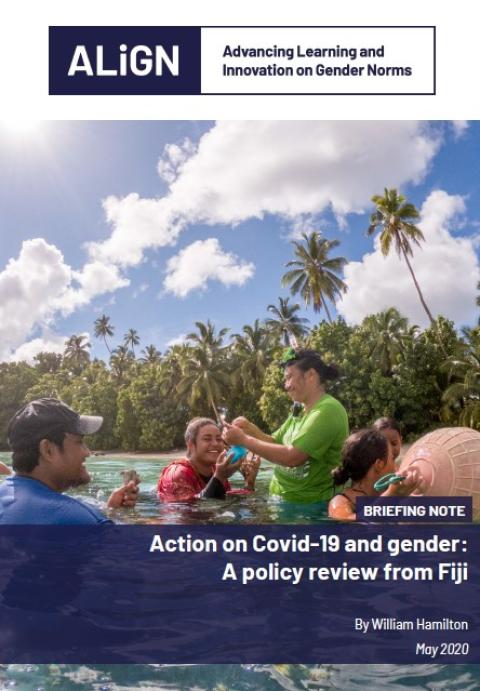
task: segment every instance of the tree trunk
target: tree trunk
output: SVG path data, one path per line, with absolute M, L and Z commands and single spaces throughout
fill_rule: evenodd
M 326 301 L 323 296 L 322 294 L 321 297 L 321 302 L 325 311 L 326 312 L 329 323 L 332 324 L 332 319 L 326 303 Z
M 217 422 L 221 422 L 221 419 L 214 401 L 210 385 L 208 381 L 209 380 L 206 381 L 207 391 L 208 397 L 211 405 L 214 411 L 215 418 Z
M 433 327 L 435 321 L 426 303 L 419 285 L 417 281 L 411 265 L 406 252 L 402 246 L 402 252 L 413 280 L 422 305 Z
M 288 341 L 290 342 L 285 345 L 289 345 L 296 350 L 300 347 L 297 340 L 295 336 L 292 332 L 288 332 Z
M 103 337 L 104 337 L 104 341 L 107 349 L 110 355 L 111 355 L 111 350 L 108 345 L 105 334 Z
M 438 342 L 443 353 L 445 357 L 448 357 L 447 353 L 444 346 L 438 326 L 435 321 L 426 303 L 419 285 L 405 250 L 402 245 L 402 252 L 413 280 L 422 305 L 431 323 L 431 325 L 435 330 L 437 334 Z

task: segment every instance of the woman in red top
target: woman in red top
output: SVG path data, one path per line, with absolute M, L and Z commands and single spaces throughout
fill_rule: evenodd
M 188 424 L 185 435 L 188 457 L 174 461 L 164 468 L 158 481 L 157 492 L 160 500 L 166 502 L 180 502 L 193 500 L 198 497 L 219 498 L 224 498 L 227 491 L 231 491 L 228 479 L 240 466 L 242 461 L 231 463 L 225 450 L 220 430 L 213 420 L 206 418 L 195 418 Z

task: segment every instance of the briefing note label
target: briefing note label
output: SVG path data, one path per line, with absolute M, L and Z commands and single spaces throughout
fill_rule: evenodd
M 239 94 L 406 95 L 435 95 L 435 26 L 345 27 L 49 27 L 49 94 L 54 95 L 235 95 Z

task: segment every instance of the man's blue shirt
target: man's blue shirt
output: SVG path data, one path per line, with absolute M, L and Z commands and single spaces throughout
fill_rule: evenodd
M 19 524 L 36 525 L 40 524 L 63 525 L 84 525 L 113 523 L 98 510 L 77 500 L 53 490 L 43 483 L 34 479 L 21 476 L 11 476 L 0 483 L 0 525 L 11 524 Z

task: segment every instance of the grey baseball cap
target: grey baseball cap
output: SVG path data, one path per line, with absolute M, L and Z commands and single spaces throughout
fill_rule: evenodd
M 80 435 L 88 435 L 93 434 L 99 430 L 103 422 L 103 417 L 82 415 L 78 414 L 63 402 L 54 398 L 41 398 L 28 403 L 15 413 L 9 423 L 7 434 L 8 441 L 12 449 L 25 447 L 32 443 L 48 437 L 52 434 L 70 433 Z

